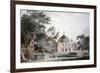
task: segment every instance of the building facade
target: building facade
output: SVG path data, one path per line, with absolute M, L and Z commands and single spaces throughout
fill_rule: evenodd
M 64 35 L 60 37 L 58 41 L 57 52 L 61 53 L 65 53 L 74 52 L 76 50 L 76 46 L 74 42 L 67 37 L 67 36 Z

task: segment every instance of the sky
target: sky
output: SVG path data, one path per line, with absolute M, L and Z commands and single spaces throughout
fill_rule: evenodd
M 50 25 L 55 27 L 57 33 L 58 31 L 59 33 L 59 37 L 60 37 L 64 34 L 65 35 L 70 39 L 75 41 L 77 36 L 82 34 L 86 34 L 84 35 L 89 36 L 89 18 L 90 14 L 85 12 L 85 13 L 80 12 L 82 13 L 78 12 L 65 12 L 61 11 L 63 12 L 59 11 L 61 12 L 57 11 L 59 12 L 55 11 L 57 12 L 53 11 L 44 11 L 47 15 L 47 16 L 51 18 Z M 25 14 L 27 10 L 22 10 L 21 12 L 22 14 L 21 15 Z
M 69 39 L 70 39 L 74 40 L 75 42 L 75 40 L 78 35 L 85 34 L 87 36 L 89 36 L 89 13 L 83 13 L 75 12 L 77 13 L 73 12 L 54 12 L 50 11 L 52 12 L 49 11 L 45 13 L 51 18 L 51 22 L 50 23 L 56 28 L 56 32 L 57 30 L 60 34 L 61 37 L 64 33 Z

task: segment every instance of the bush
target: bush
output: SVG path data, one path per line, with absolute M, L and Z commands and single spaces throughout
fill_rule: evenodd
M 75 52 L 70 52 L 69 55 L 76 56 L 77 56 L 77 53 Z
M 78 54 L 76 53 L 71 53 L 67 54 L 60 55 L 57 57 L 74 57 Z

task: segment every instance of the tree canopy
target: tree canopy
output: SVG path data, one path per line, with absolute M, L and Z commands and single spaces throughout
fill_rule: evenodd
M 77 40 L 79 41 L 77 43 L 78 44 L 78 49 L 81 49 L 81 50 L 89 50 L 89 36 L 85 36 L 84 34 L 77 36 Z M 79 39 L 79 40 L 78 40 Z
M 31 10 L 26 10 L 26 14 L 25 12 L 21 17 L 21 44 L 26 46 L 27 47 L 32 42 L 33 45 L 35 45 L 35 47 L 39 47 L 40 49 L 43 48 L 43 44 L 42 46 L 41 44 L 46 41 L 47 38 L 51 37 L 55 39 L 57 39 L 58 35 L 59 37 L 59 32 L 55 32 L 56 28 L 55 30 L 55 27 L 52 26 L 50 27 L 46 30 L 47 26 L 50 25 L 50 21 L 51 21 L 50 17 L 43 11 Z

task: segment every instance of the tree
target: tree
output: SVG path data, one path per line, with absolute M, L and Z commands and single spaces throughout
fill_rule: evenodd
M 25 12 L 21 17 L 21 45 L 24 45 L 24 49 L 25 48 L 30 50 L 26 50 L 28 51 L 28 56 L 31 57 L 29 56 L 33 54 L 32 51 L 32 47 L 33 47 L 35 51 L 39 52 L 41 49 L 42 52 L 48 50 L 48 48 L 46 48 L 47 44 L 46 46 L 47 40 L 46 42 L 47 38 L 52 37 L 53 39 L 57 39 L 58 35 L 59 37 L 59 32 L 55 32 L 56 29 L 52 26 L 48 28 L 48 31 L 46 31 L 47 25 L 49 25 L 51 20 L 49 16 L 47 16 L 47 15 L 44 11 L 30 10 L 26 10 L 26 14 Z M 50 35 L 46 34 L 48 33 L 52 33 Z M 24 55 L 22 51 L 22 53 L 24 56 L 25 54 L 24 52 Z
M 26 10 L 26 14 L 25 12 L 22 16 L 21 14 L 21 46 L 24 45 L 24 49 L 25 47 L 28 52 L 28 57 L 32 56 L 34 52 L 32 53 L 33 50 L 32 49 L 33 47 L 34 51 L 39 52 L 43 52 L 47 50 L 47 51 L 49 50 L 50 52 L 50 49 L 53 49 L 51 48 L 48 49 L 47 46 L 48 46 L 47 43 L 48 42 L 47 39 L 51 37 L 54 39 L 57 39 L 59 35 L 59 32 L 56 32 L 56 30 L 54 26 L 49 27 L 48 30 L 46 30 L 48 26 L 46 25 L 49 25 L 51 20 L 49 16 L 47 16 L 47 15 L 44 11 L 30 10 Z M 22 57 L 24 60 L 24 55 L 26 55 L 25 53 L 21 52 L 22 53 Z
M 89 50 L 89 36 L 86 36 L 82 34 L 82 35 L 77 36 L 77 41 L 78 39 L 77 45 L 78 43 L 78 49 L 85 50 Z
M 24 47 L 26 50 L 28 57 L 27 56 L 28 61 L 30 56 L 31 57 L 33 53 L 32 52 L 33 50 L 31 46 L 33 46 L 34 49 L 34 46 L 37 50 L 39 48 L 36 48 L 40 45 L 38 44 L 36 44 L 36 42 L 46 38 L 43 37 L 46 36 L 47 36 L 45 32 L 45 30 L 46 26 L 44 25 L 49 24 L 50 20 L 50 16 L 49 18 L 43 11 L 35 11 L 37 10 L 34 11 L 30 10 L 26 10 L 26 13 L 21 16 L 21 46 L 24 45 Z M 23 53 L 21 48 L 21 52 L 22 56 L 21 54 L 22 59 L 21 60 L 23 59 L 23 61 L 26 54 L 24 51 Z M 41 49 L 40 46 L 39 49 Z
M 58 38 L 59 34 L 59 32 L 56 32 L 56 30 L 54 26 L 51 26 L 47 31 L 48 35 L 51 37 L 56 40 Z
M 46 16 L 46 14 L 45 13 L 41 11 L 37 11 L 27 10 L 27 14 L 23 14 L 21 18 L 21 44 L 25 44 L 26 45 L 30 44 L 31 41 L 37 38 L 35 37 L 37 36 L 41 36 L 46 34 L 44 33 L 42 32 L 46 32 L 45 31 L 46 26 L 44 25 L 49 24 L 50 20 L 50 17 Z M 44 37 L 37 37 L 41 39 Z

